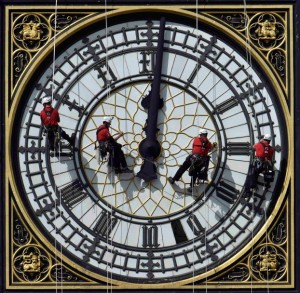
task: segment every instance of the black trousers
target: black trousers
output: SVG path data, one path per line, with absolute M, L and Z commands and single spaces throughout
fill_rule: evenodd
M 127 164 L 124 153 L 123 153 L 122 149 L 122 145 L 118 143 L 114 142 L 112 143 L 110 143 L 110 149 L 109 153 L 110 153 L 109 163 L 115 170 L 119 170 L 122 168 L 127 168 Z
M 251 188 L 255 188 L 256 187 L 259 175 L 263 170 L 262 169 L 258 169 L 253 166 L 251 166 L 250 169 L 250 171 L 245 183 L 245 192 L 249 192 Z
M 263 161 L 255 160 L 251 166 L 250 167 L 249 174 L 246 180 L 245 185 L 245 192 L 249 192 L 251 188 L 256 188 L 258 180 L 259 174 L 263 174 L 267 172 L 269 170 L 273 170 L 272 165 L 271 167 L 267 161 Z
M 61 137 L 66 140 L 70 143 L 71 143 L 71 139 L 69 135 L 60 127 L 59 127 L 52 129 L 48 129 L 47 132 L 48 142 L 50 150 L 54 151 L 55 148 L 57 148 L 57 145 L 54 145 L 59 141 L 55 140 L 58 138 L 55 136 Z
M 191 159 L 191 155 L 189 155 L 185 160 L 181 166 L 179 168 L 175 174 L 173 178 L 176 182 L 177 181 L 180 179 L 184 172 L 188 170 L 192 163 Z
M 203 176 L 206 177 L 207 175 L 208 166 L 209 162 L 209 157 L 204 157 L 202 162 L 192 173 L 191 176 L 191 186 L 193 186 L 199 174 L 198 171 L 200 171 L 200 169 L 204 167 L 204 169 L 203 171 L 205 175 Z M 185 160 L 184 162 L 179 168 L 175 174 L 173 178 L 176 182 L 177 181 L 180 179 L 184 172 L 188 170 L 192 165 L 193 161 L 192 159 L 192 155 L 189 155 Z

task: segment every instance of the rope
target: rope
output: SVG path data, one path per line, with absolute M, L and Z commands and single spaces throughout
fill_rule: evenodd
M 106 219 L 107 223 L 109 223 L 110 227 L 107 227 L 106 232 L 106 241 L 108 248 L 110 244 L 111 250 L 113 250 L 112 243 L 113 245 L 113 239 L 109 240 L 109 231 L 112 231 L 113 226 L 112 216 L 113 218 L 113 209 L 111 204 L 110 209 L 110 213 L 106 213 Z M 108 58 L 109 60 L 108 53 L 108 27 L 107 6 L 107 0 L 105 0 L 105 6 L 104 10 L 105 16 L 105 23 L 106 53 L 106 57 L 105 61 L 106 65 L 106 68 L 108 68 Z M 111 194 L 113 194 L 113 190 L 115 187 L 114 180 L 114 176 L 113 172 L 110 172 L 110 179 L 112 183 L 110 186 L 111 186 Z M 114 152 L 112 151 L 109 156 L 110 164 L 110 168 L 114 169 L 113 168 L 114 156 Z M 113 280 L 112 279 L 113 277 L 112 272 L 113 271 L 109 272 L 109 265 L 107 265 L 107 279 Z M 106 99 L 107 101 L 110 96 L 111 92 L 111 88 L 109 82 L 108 85 L 106 95 Z M 107 285 L 107 292 L 113 292 L 112 282 L 109 282 L 111 283 Z M 109 107 L 108 110 L 109 116 L 115 116 L 115 114 L 111 107 Z M 109 77 L 107 70 L 107 81 Z M 112 263 L 111 262 L 110 267 L 112 267 Z M 122 230 L 121 233 L 122 235 Z
M 54 84 L 55 73 L 56 55 L 56 40 L 57 20 L 58 0 L 55 0 L 54 19 L 54 30 L 53 45 L 53 49 L 52 70 L 52 84 Z M 58 151 L 58 157 L 59 167 L 55 163 L 55 175 L 56 174 L 60 173 L 61 169 L 60 168 L 61 158 L 60 154 L 61 150 L 60 145 L 60 141 L 56 142 L 56 134 L 54 134 L 54 152 L 57 153 Z M 60 269 L 63 270 L 63 258 L 62 245 L 60 245 Z M 55 263 L 58 264 L 57 251 L 58 240 L 55 238 L 54 244 L 55 248 Z M 59 197 L 59 202 L 62 202 L 61 194 L 60 190 L 59 192 L 55 186 L 55 192 L 58 193 L 56 196 Z M 55 89 L 52 85 L 51 90 L 51 103 L 54 99 L 54 93 Z M 60 291 L 63 292 L 63 281 L 61 278 L 60 285 Z M 58 292 L 58 281 L 56 278 L 55 291 Z M 55 200 L 55 209 L 57 212 L 57 204 Z M 60 170 L 57 170 L 57 166 Z M 61 209 L 59 213 L 62 213 Z M 55 155 L 54 153 L 54 159 L 55 157 L 56 153 Z M 54 228 L 57 229 L 57 227 Z M 57 148 L 58 145 L 58 150 Z M 51 158 L 50 161 L 51 163 Z
M 253 68 L 251 52 L 250 51 L 251 47 L 250 40 L 249 32 L 249 28 L 247 25 L 247 21 L 245 21 L 246 31 L 245 30 L 246 36 L 246 52 L 247 62 L 250 66 L 251 72 L 253 72 Z M 254 237 L 254 224 L 252 221 L 252 227 L 251 231 L 252 241 L 251 239 L 252 245 L 251 250 L 252 256 L 254 252 L 254 245 L 253 241 Z M 243 0 L 244 4 L 244 12 L 246 18 L 248 14 L 247 11 L 247 5 L 246 0 Z M 255 89 L 254 86 L 251 93 L 250 91 L 251 87 L 249 87 L 249 98 L 252 94 L 253 98 L 255 93 Z M 250 291 L 253 292 L 253 282 L 252 273 L 250 276 L 251 287 Z M 267 238 L 268 230 L 266 229 L 265 237 L 266 243 L 267 245 Z M 258 139 L 261 136 L 260 129 L 257 129 L 258 135 Z M 267 292 L 269 292 L 269 283 L 267 280 Z M 265 222 L 266 220 L 266 209 L 264 209 L 264 210 Z M 250 74 L 248 75 L 249 81 L 249 85 L 251 81 Z M 257 115 L 255 110 L 255 121 L 257 121 Z M 262 105 L 262 111 L 263 109 L 263 103 Z M 253 209 L 254 207 L 254 201 L 253 203 Z
M 198 7 L 198 0 L 196 0 L 196 15 L 195 20 L 196 24 L 197 36 L 197 38 L 199 33 L 198 20 L 198 12 L 199 14 Z M 195 251 L 193 251 L 193 256 L 194 256 L 193 261 L 193 293 L 195 292 L 195 281 L 194 283 L 195 275 Z M 193 187 L 195 183 L 194 180 L 194 176 L 192 176 L 191 181 L 192 187 Z M 193 239 L 193 250 L 195 249 L 195 236 Z M 200 65 L 199 64 L 199 59 L 197 55 L 197 67 Z M 199 102 L 198 101 L 195 114 L 197 113 L 198 109 Z M 198 74 L 197 77 L 197 93 L 198 91 L 198 85 L 199 87 L 198 80 Z M 192 188 L 192 197 L 194 197 L 194 188 Z M 193 234 L 195 235 L 194 229 L 195 231 L 195 227 L 193 224 Z M 193 210 L 193 216 L 194 214 L 194 208 Z M 197 97 L 197 102 L 198 100 L 198 95 Z M 199 119 L 198 121 L 198 126 L 199 124 Z M 193 204 L 193 206 L 195 202 L 194 200 Z M 197 69 L 197 73 L 198 71 L 198 67 Z

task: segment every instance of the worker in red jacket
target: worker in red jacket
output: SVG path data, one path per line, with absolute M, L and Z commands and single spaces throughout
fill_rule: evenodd
M 212 144 L 207 138 L 208 132 L 204 129 L 200 129 L 199 136 L 194 138 L 193 143 L 192 150 L 192 154 L 189 155 L 184 162 L 179 168 L 176 173 L 174 177 L 169 177 L 169 182 L 172 184 L 180 179 L 184 172 L 190 168 L 190 172 L 189 173 L 192 177 L 190 186 L 188 189 L 189 192 L 191 192 L 194 184 L 197 177 L 200 179 L 207 181 L 207 176 L 209 161 L 210 158 L 208 154 L 216 146 L 216 142 Z M 198 171 L 201 171 L 201 177 L 197 176 L 199 175 Z
M 270 145 L 271 137 L 269 134 L 265 134 L 261 140 L 258 143 L 254 144 L 252 148 L 255 153 L 253 163 L 250 169 L 250 173 L 246 181 L 245 186 L 245 195 L 250 195 L 251 188 L 256 188 L 258 179 L 260 173 L 264 173 L 264 181 L 267 182 L 273 181 L 273 174 L 274 176 L 273 168 L 273 164 L 274 148 Z
M 102 158 L 106 157 L 106 153 L 109 153 L 110 156 L 109 161 L 109 165 L 113 167 L 116 174 L 121 173 L 130 173 L 133 171 L 128 168 L 124 153 L 123 153 L 121 144 L 117 143 L 117 140 L 125 134 L 123 132 L 112 135 L 109 130 L 113 117 L 103 117 L 103 124 L 98 127 L 96 134 L 96 136 L 99 147 L 100 154 Z
M 66 140 L 72 145 L 74 144 L 74 137 L 75 136 L 71 137 L 59 126 L 60 118 L 58 110 L 52 107 L 51 103 L 51 99 L 50 97 L 47 97 L 43 98 L 42 103 L 44 108 L 43 109 L 40 113 L 41 122 L 44 127 L 44 133 L 47 135 L 48 139 L 49 147 L 51 151 L 54 151 L 56 146 L 55 144 L 55 140 L 58 135 L 58 141 L 60 137 L 61 137 Z

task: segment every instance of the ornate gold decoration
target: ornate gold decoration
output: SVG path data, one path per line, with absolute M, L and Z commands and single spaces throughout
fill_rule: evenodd
M 49 22 L 52 29 L 54 31 L 57 33 L 63 29 L 69 26 L 80 18 L 79 17 L 78 15 L 69 15 L 65 13 L 59 13 L 57 14 L 51 14 L 49 17 Z
M 40 260 L 40 256 L 32 253 L 31 251 L 29 255 L 23 255 L 23 261 L 22 263 L 23 267 L 23 271 L 26 272 L 40 272 L 41 262 Z
M 249 266 L 251 267 L 254 277 L 260 280 L 271 281 L 279 280 L 286 274 L 287 268 L 287 261 L 285 253 L 282 248 L 269 244 L 262 244 L 254 251 L 252 256 L 249 259 Z
M 260 13 L 253 17 L 250 22 L 249 27 L 249 33 L 250 37 L 254 44 L 258 46 L 260 50 L 268 52 L 267 57 L 269 61 L 273 66 L 273 67 L 285 83 L 286 81 L 286 40 L 286 32 L 285 21 L 279 14 L 273 13 L 272 14 Z
M 283 78 L 286 76 L 286 55 L 285 51 L 279 48 L 280 49 L 275 49 L 270 51 L 268 54 L 268 58 L 269 62 L 273 65 L 274 68 L 282 79 Z
M 12 50 L 13 62 L 12 70 L 13 74 L 12 80 L 15 85 L 20 76 L 35 54 L 50 40 L 52 36 L 58 33 L 87 14 L 87 13 L 78 14 L 56 13 L 58 14 L 48 13 L 32 13 L 30 14 L 19 14 L 14 20 L 11 33 L 13 40 L 13 45 L 11 49 Z
M 250 9 L 246 13 L 230 12 L 222 14 L 211 12 L 209 14 L 217 16 L 237 31 L 242 32 L 248 37 L 248 34 L 254 45 L 260 49 L 268 52 L 272 49 L 282 47 L 285 43 L 286 34 L 285 21 L 281 15 L 274 13 L 263 13 L 253 14 Z M 68 27 L 82 17 L 93 12 L 87 12 L 81 15 L 68 13 L 64 12 L 55 14 L 46 13 L 42 14 L 38 13 L 34 14 L 21 15 L 14 20 L 13 36 L 15 43 L 19 49 L 29 50 L 31 54 L 41 49 L 50 39 L 53 35 Z M 286 72 L 285 51 L 278 51 L 267 57 L 284 82 L 286 82 Z M 18 79 L 20 74 L 16 72 L 14 80 Z M 27 66 L 28 62 L 25 60 L 21 62 Z M 18 62 L 20 63 L 20 54 L 18 54 Z
M 90 280 L 81 276 L 74 271 L 73 271 L 60 261 L 58 256 L 56 254 L 55 258 L 48 254 L 42 244 L 38 243 L 26 225 L 26 221 L 19 215 L 15 209 L 13 209 L 13 218 L 11 227 L 13 227 L 11 244 L 12 242 L 13 264 L 14 284 L 20 284 L 25 282 L 36 283 L 46 282 L 57 286 L 58 283 L 62 284 L 66 282 L 76 284 L 82 284 L 90 282 Z
M 15 219 L 14 221 L 13 238 L 14 243 L 19 246 L 24 245 L 25 245 L 30 242 L 31 238 L 31 236 L 24 225 L 23 224 L 19 219 Z
M 40 24 L 38 23 L 34 23 L 31 21 L 28 23 L 23 24 L 23 30 L 19 33 L 23 35 L 23 40 L 27 40 L 31 41 L 36 40 L 40 40 L 41 31 L 40 28 Z
M 270 22 L 267 18 L 264 22 L 260 23 L 258 23 L 259 27 L 260 28 L 257 28 L 255 32 L 256 32 L 259 39 L 266 42 L 267 43 L 271 41 L 269 40 L 273 40 L 276 39 L 276 35 L 278 31 L 276 28 L 276 22 Z
M 222 14 L 220 18 L 227 23 L 232 27 L 235 29 L 239 31 L 245 31 L 249 22 L 249 17 L 247 14 L 243 13 L 234 13 L 232 14 Z
M 260 261 L 259 261 L 256 263 L 259 267 L 260 272 L 267 271 L 277 271 L 278 264 L 279 264 L 277 260 L 276 254 L 272 254 L 268 251 L 267 250 L 266 254 L 260 255 Z
M 231 270 L 227 273 L 225 274 L 221 277 L 222 281 L 229 281 L 244 282 L 248 281 L 251 274 L 249 268 L 246 264 L 240 263 L 237 265 Z
M 46 278 L 51 266 L 51 260 L 49 255 L 40 247 L 36 245 L 30 245 L 25 247 L 22 247 L 15 252 L 13 261 L 14 265 L 14 273 L 21 279 L 28 282 L 39 282 Z
M 50 279 L 54 282 L 68 282 L 83 281 L 80 277 L 75 275 L 60 264 L 57 264 L 53 265 L 50 271 L 50 276 L 49 274 Z
M 17 50 L 14 52 L 12 57 L 14 66 L 13 67 L 13 81 L 16 82 L 20 76 L 23 71 L 29 63 L 31 59 L 31 54 L 28 52 L 24 50 Z
M 267 60 L 272 66 L 285 86 L 287 86 L 287 69 L 288 71 L 286 60 L 287 41 L 286 14 L 284 13 L 258 13 L 248 8 L 245 13 L 229 12 L 225 13 L 211 12 L 211 15 L 218 18 L 230 26 L 238 32 L 244 35 L 245 41 L 248 45 L 262 52 Z
M 284 22 L 282 18 L 277 14 L 271 14 L 261 13 L 256 15 L 250 20 L 249 27 L 249 35 L 252 41 L 262 50 L 267 50 L 278 47 L 284 42 L 286 34 L 286 30 Z
M 283 246 L 287 241 L 287 232 L 286 217 L 286 213 L 284 212 L 282 216 L 279 220 L 275 225 L 270 233 L 269 237 L 271 242 L 277 245 Z
M 27 14 L 26 16 L 22 15 L 14 21 L 13 33 L 13 37 L 16 44 L 20 49 L 25 49 L 31 51 L 36 51 L 40 49 L 44 45 L 48 42 L 52 35 L 47 20 L 43 15 L 39 14 Z
M 288 280 L 287 269 L 287 257 L 288 259 L 286 243 L 288 235 L 286 217 L 286 206 L 277 219 L 274 225 L 263 238 L 258 245 L 251 250 L 248 254 L 249 255 L 236 263 L 230 270 L 223 272 L 218 276 L 212 279 L 207 281 L 207 283 L 220 282 L 228 283 L 233 282 L 242 282 L 245 284 L 249 283 L 254 284 L 254 280 L 261 282 L 267 282 L 268 285 L 270 281 L 278 281 L 279 279 L 286 282 Z

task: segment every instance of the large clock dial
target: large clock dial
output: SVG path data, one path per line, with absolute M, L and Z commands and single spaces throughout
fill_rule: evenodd
M 250 62 L 236 43 L 227 41 L 227 37 L 203 23 L 195 28 L 194 21 L 182 16 L 166 14 L 160 89 L 163 107 L 158 109 L 157 128 L 157 140 L 161 146 L 161 151 L 155 162 L 157 169 L 157 178 L 147 182 L 135 175 L 141 168 L 143 161 L 139 146 L 145 137 L 144 127 L 148 116 L 147 110 L 142 106 L 142 100 L 150 91 L 154 74 L 160 19 L 159 13 L 148 16 L 141 13 L 108 18 L 108 22 L 98 22 L 79 32 L 58 47 L 54 63 L 49 63 L 47 69 L 39 68 L 40 76 L 35 79 L 25 104 L 19 107 L 20 117 L 13 132 L 18 138 L 18 146 L 13 150 L 15 170 L 21 183 L 18 189 L 33 219 L 50 241 L 58 241 L 68 259 L 102 277 L 112 273 L 115 280 L 133 283 L 160 283 L 180 281 L 196 275 L 199 280 L 208 272 L 219 268 L 245 248 L 254 235 L 261 233 L 266 217 L 271 214 L 281 195 L 287 157 L 286 128 L 282 100 L 262 73 L 254 59 Z M 218 143 L 211 155 L 208 182 L 200 182 L 192 193 L 186 191 L 191 179 L 187 172 L 178 183 L 171 185 L 167 179 L 175 174 L 176 170 L 190 152 L 193 138 L 197 136 L 200 128 L 208 130 L 210 141 Z M 244 197 L 244 188 L 252 158 L 251 146 L 264 133 L 272 134 L 272 145 L 276 146 L 274 183 L 267 187 L 259 177 L 258 188 L 251 197 Z M 135 173 L 116 175 L 105 160 L 98 160 L 95 149 L 96 130 L 105 116 L 114 116 L 110 132 L 125 132 L 120 140 L 128 163 Z M 41 99 L 46 96 L 52 96 L 54 105 L 61 114 L 61 125 L 65 131 L 77 135 L 73 151 L 68 149 L 56 156 L 50 156 L 40 123 Z

